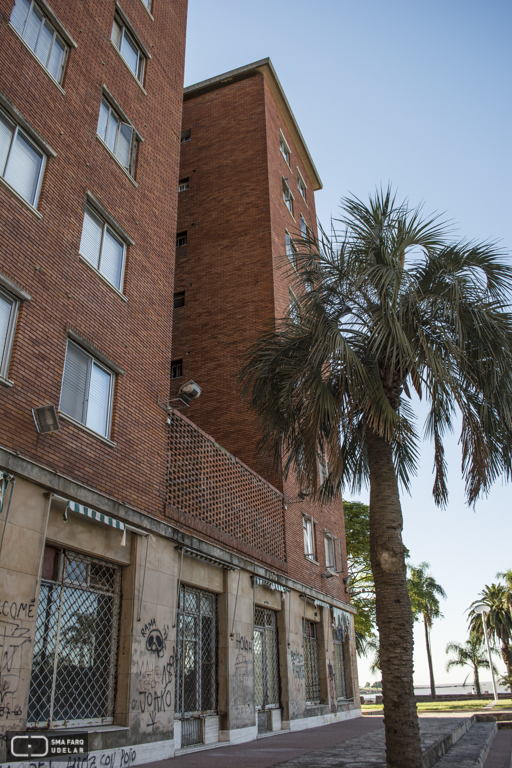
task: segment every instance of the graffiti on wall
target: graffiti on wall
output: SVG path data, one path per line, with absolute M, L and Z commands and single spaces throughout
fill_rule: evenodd
M 149 715 L 147 726 L 152 728 L 158 724 L 157 715 L 172 709 L 173 703 L 173 689 L 175 654 L 175 646 L 165 662 L 160 663 L 156 660 L 161 656 L 158 652 L 150 651 L 150 653 L 155 653 L 157 658 L 152 661 L 136 662 L 136 671 L 138 676 L 137 689 L 137 698 L 132 699 L 131 706 L 131 711 Z M 149 638 L 154 629 L 150 629 L 146 636 Z M 166 627 L 162 636 L 167 638 Z
M 8 706 L 9 713 L 17 709 L 17 705 L 13 698 L 19 688 L 22 663 L 22 649 L 24 645 L 31 642 L 30 628 L 21 626 L 19 622 L 7 620 L 4 616 L 16 616 L 24 605 L 26 610 L 26 604 L 11 603 L 7 615 L 5 611 L 6 603 L 4 601 L 0 619 L 0 704 L 4 709 L 4 714 L 0 716 L 6 716 Z
M 253 647 L 253 643 L 252 639 L 250 639 L 237 633 L 236 638 L 236 645 L 237 649 L 247 652 L 252 653 Z
M 291 649 L 291 659 L 292 669 L 294 676 L 303 681 L 305 676 L 304 667 L 304 656 L 299 650 L 295 650 Z
M 168 625 L 164 625 L 163 631 L 156 627 L 156 620 L 153 618 L 142 628 L 141 633 L 146 640 L 146 650 L 151 653 L 156 654 L 160 659 L 164 654 L 167 648 L 167 642 L 169 629 Z

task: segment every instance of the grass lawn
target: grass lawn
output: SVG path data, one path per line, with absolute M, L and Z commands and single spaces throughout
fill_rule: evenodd
M 457 701 L 447 701 L 419 702 L 417 705 L 418 712 L 439 711 L 469 711 L 483 709 L 490 703 L 488 699 L 476 699 Z M 501 699 L 492 709 L 497 710 L 512 709 L 512 698 L 510 699 Z M 373 711 L 384 709 L 382 704 L 369 704 L 362 704 L 362 711 L 374 710 Z

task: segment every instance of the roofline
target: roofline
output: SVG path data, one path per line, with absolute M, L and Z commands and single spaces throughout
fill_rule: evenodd
M 322 189 L 323 185 L 294 115 L 269 57 L 230 71 L 184 88 L 184 101 L 191 99 L 233 83 L 253 76 L 258 73 L 263 75 L 266 79 L 279 107 L 284 120 L 292 136 L 312 182 L 314 191 Z

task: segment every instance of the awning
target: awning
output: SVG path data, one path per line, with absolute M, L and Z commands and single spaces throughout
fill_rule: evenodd
M 303 594 L 302 593 L 299 597 L 304 600 L 314 603 L 315 606 L 320 606 L 328 609 L 331 608 L 331 605 L 321 600 L 311 596 Z
M 254 585 L 257 586 L 261 585 L 266 586 L 273 590 L 279 591 L 283 593 L 286 593 L 290 591 L 289 589 L 277 583 L 267 579 L 258 576 L 254 576 Z
M 190 549 L 190 548 L 179 545 L 177 547 L 178 551 L 182 551 L 186 556 L 195 558 L 203 561 L 209 564 L 229 570 L 236 570 L 236 568 L 228 563 L 219 559 L 206 555 L 198 551 Z
M 68 509 L 75 512 L 119 530 L 123 532 L 122 543 L 124 547 L 126 543 L 126 531 L 129 530 L 141 536 L 149 536 L 147 532 L 132 526 L 110 516 L 72 501 L 68 500 L 66 509 L 63 515 L 64 522 L 67 522 L 67 517 Z

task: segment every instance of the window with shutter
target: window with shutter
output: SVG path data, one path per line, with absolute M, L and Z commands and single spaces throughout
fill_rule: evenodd
M 59 84 L 62 80 L 68 47 L 43 12 L 35 2 L 28 0 L 16 0 L 10 19 L 10 23 L 41 62 L 50 74 Z
M 101 435 L 108 437 L 110 430 L 111 412 L 114 378 L 114 374 L 101 364 L 91 355 L 73 342 L 68 339 L 60 403 L 60 410 L 65 414 Z
M 114 231 L 87 205 L 85 213 L 80 248 L 81 255 L 89 262 L 118 290 L 122 290 L 122 282 L 126 250 L 126 245 Z
M 19 127 L 0 110 L 0 175 L 13 189 L 33 206 L 37 204 L 44 166 L 45 156 Z
M 131 124 L 124 122 L 105 98 L 103 98 L 101 103 L 97 129 L 97 134 L 102 140 L 124 168 L 133 176 L 134 171 L 137 147 L 137 135 L 135 129 Z

